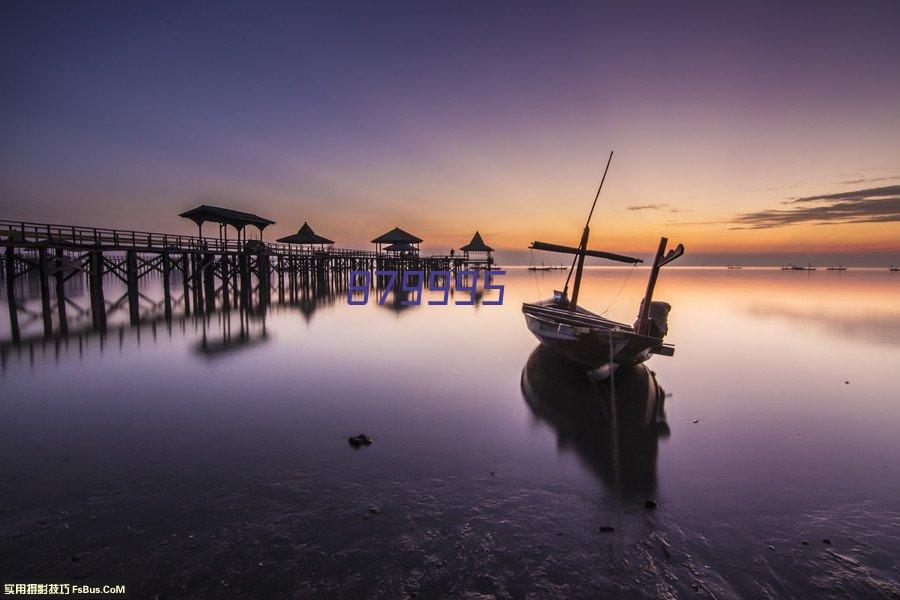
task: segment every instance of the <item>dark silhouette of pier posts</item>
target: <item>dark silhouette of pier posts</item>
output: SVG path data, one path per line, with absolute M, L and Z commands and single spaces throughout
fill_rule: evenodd
M 236 255 L 230 259 L 231 261 L 230 265 L 231 277 L 232 299 L 232 306 L 238 307 L 240 300 L 239 291 L 239 260 Z
M 163 301 L 165 318 L 170 325 L 172 314 L 172 303 L 170 286 L 172 263 L 171 258 L 166 250 L 161 254 L 163 288 L 163 293 L 164 297 Z
M 230 288 L 230 255 L 224 254 L 220 260 L 220 272 L 222 284 L 222 289 L 223 309 L 227 311 L 230 307 L 229 286 Z
M 190 300 L 190 278 L 189 255 L 188 253 L 182 253 L 181 258 L 182 277 L 183 297 L 184 310 L 185 316 L 189 317 L 191 313 Z
M 11 335 L 13 341 L 18 342 L 20 338 L 20 331 L 18 319 L 18 312 L 17 303 L 15 297 L 15 276 L 16 278 L 14 248 L 10 246 L 5 249 L 4 263 L 6 284 L 7 302 L 9 311 Z
M 192 278 L 191 276 L 194 307 L 195 314 L 200 315 L 203 309 L 202 272 L 200 254 L 196 252 L 191 253 L 191 264 Z
M 204 290 L 206 311 L 209 313 L 213 312 L 215 308 L 215 274 L 214 270 L 215 264 L 215 257 L 211 254 L 205 254 L 202 259 L 203 261 L 203 268 Z
M 250 307 L 251 289 L 251 280 L 249 266 L 249 258 L 247 252 L 240 252 L 239 257 L 240 283 L 240 290 L 241 306 L 246 309 Z
M 289 298 L 292 303 L 296 301 L 296 278 L 297 274 L 295 257 L 292 254 L 287 257 L 288 261 L 288 292 Z
M 103 273 L 104 267 L 102 251 L 98 250 L 92 250 L 89 254 L 89 282 L 91 309 L 93 326 L 100 331 L 105 330 L 106 320 L 105 301 L 103 291 Z
M 269 255 L 265 252 L 261 252 L 257 257 L 257 266 L 260 294 L 260 301 L 265 304 L 269 303 L 271 295 L 270 266 Z
M 278 284 L 278 292 L 279 302 L 284 303 L 284 260 L 282 255 L 278 255 L 277 258 Z
M 56 257 L 54 274 L 55 282 L 55 292 L 57 304 L 57 309 L 60 333 L 64 336 L 68 335 L 68 322 L 64 287 L 65 279 L 65 263 L 63 259 L 63 249 L 57 248 L 55 252 Z
M 138 280 L 136 251 L 132 250 L 126 250 L 126 291 L 129 308 L 129 315 L 131 324 L 137 324 L 140 318 L 139 311 Z
M 51 311 L 50 292 L 48 278 L 48 260 L 46 247 L 38 247 L 38 272 L 41 298 L 44 335 L 48 337 L 52 336 L 53 331 Z

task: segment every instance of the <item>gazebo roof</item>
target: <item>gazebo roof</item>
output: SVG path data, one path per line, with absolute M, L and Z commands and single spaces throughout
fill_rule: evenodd
M 479 232 L 476 231 L 471 241 L 466 245 L 459 249 L 465 252 L 493 252 L 493 248 L 485 244 Z
M 393 252 L 416 251 L 416 247 L 409 243 L 393 243 L 383 248 L 384 251 Z
M 397 227 L 384 234 L 372 240 L 371 243 L 382 244 L 413 243 L 421 243 L 423 240 Z
M 240 229 L 248 225 L 252 225 L 262 230 L 266 227 L 276 222 L 254 214 L 221 207 L 206 205 L 200 205 L 200 206 L 180 214 L 179 216 L 193 221 L 199 226 L 208 221 L 232 226 Z
M 294 244 L 334 244 L 334 241 L 314 233 L 314 232 L 307 222 L 304 222 L 303 226 L 299 229 L 297 233 L 277 239 L 278 242 Z

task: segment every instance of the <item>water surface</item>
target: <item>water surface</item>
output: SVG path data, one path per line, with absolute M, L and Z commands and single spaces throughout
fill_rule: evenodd
M 656 296 L 673 304 L 669 324 L 675 357 L 654 357 L 648 364 L 665 396 L 652 418 L 646 418 L 646 390 L 592 386 L 539 353 L 519 310 L 522 301 L 548 296 L 566 275 L 509 269 L 503 306 L 348 306 L 343 293 L 324 291 L 250 315 L 219 311 L 205 318 L 146 319 L 139 328 L 123 324 L 128 315 L 112 314 L 105 336 L 72 324 L 68 338 L 41 339 L 39 320 L 23 323 L 21 344 L 2 343 L 0 467 L 0 576 L 125 578 L 148 597 L 388 597 L 483 594 L 499 597 L 694 596 L 897 596 L 900 592 L 900 405 L 897 387 L 900 362 L 900 278 L 883 271 L 812 272 L 669 268 L 661 277 Z M 634 320 L 646 277 L 645 269 L 593 268 L 586 273 L 582 304 L 630 324 Z M 346 439 L 363 431 L 375 439 L 373 446 L 353 449 Z M 73 282 L 72 299 L 87 306 L 84 290 Z M 158 298 L 158 281 L 143 290 L 149 299 Z

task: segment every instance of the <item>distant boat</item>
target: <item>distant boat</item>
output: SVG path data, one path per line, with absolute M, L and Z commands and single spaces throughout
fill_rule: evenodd
M 794 266 L 793 264 L 788 264 L 790 265 L 783 265 L 780 267 L 782 271 L 789 270 L 793 270 Z
M 900 271 L 900 267 L 892 266 L 888 269 L 892 272 L 896 272 Z
M 527 267 L 527 270 L 532 271 L 549 271 L 553 269 L 553 267 L 544 265 L 543 260 L 540 266 L 536 265 L 533 264 Z
M 847 269 L 848 268 L 842 265 L 838 265 L 836 266 L 829 266 L 828 265 L 827 270 L 832 271 L 846 271 Z
M 730 270 L 739 270 L 743 268 L 741 265 L 727 265 L 727 269 Z
M 796 271 L 813 271 L 818 268 L 810 262 L 807 266 L 799 265 L 790 265 L 790 269 Z
M 643 263 L 641 259 L 612 253 L 587 249 L 590 221 L 612 158 L 611 154 L 582 233 L 578 248 L 536 241 L 531 244 L 530 249 L 572 254 L 577 257 L 573 265 L 574 279 L 571 300 L 567 295 L 569 277 L 563 291 L 555 291 L 552 298 L 523 304 L 522 309 L 528 328 L 544 346 L 575 364 L 589 370 L 644 362 L 654 354 L 673 356 L 675 347 L 662 343 L 668 329 L 667 320 L 670 305 L 664 302 L 652 302 L 652 296 L 661 267 L 683 256 L 684 248 L 681 244 L 666 253 L 667 238 L 661 238 L 650 274 L 645 295 L 640 307 L 638 317 L 634 325 L 616 322 L 584 309 L 577 304 L 583 274 L 584 260 L 589 256 L 632 264 Z

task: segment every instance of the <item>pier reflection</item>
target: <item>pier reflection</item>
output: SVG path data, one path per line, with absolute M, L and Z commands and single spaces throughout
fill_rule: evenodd
M 107 278 L 106 282 L 113 299 L 94 306 L 86 305 L 87 287 L 79 274 L 67 281 L 66 295 L 52 296 L 51 310 L 61 301 L 70 309 L 64 313 L 53 310 L 47 319 L 42 319 L 39 293 L 29 293 L 35 286 L 29 274 L 17 278 L 16 310 L 20 318 L 15 326 L 0 332 L 0 369 L 4 370 L 10 360 L 20 360 L 31 364 L 48 359 L 58 361 L 65 355 L 83 356 L 90 348 L 102 353 L 111 347 L 121 350 L 127 345 L 140 346 L 145 339 L 155 340 L 161 335 L 171 337 L 192 332 L 199 340 L 191 348 L 196 355 L 211 359 L 258 346 L 268 341 L 267 317 L 271 314 L 297 313 L 308 323 L 318 310 L 335 304 L 346 292 L 346 283 L 338 276 L 298 278 L 292 281 L 276 281 L 274 293 L 264 285 L 249 285 L 235 297 L 234 287 L 223 284 L 210 290 L 202 303 L 193 301 L 192 296 L 172 293 L 181 287 L 178 280 L 169 282 L 151 275 L 142 278 L 138 290 L 137 315 L 128 310 L 125 292 L 114 278 Z M 103 313 L 97 314 L 92 309 L 100 307 Z M 50 320 L 50 330 L 42 321 Z
M 540 345 L 531 354 L 522 372 L 520 389 L 535 418 L 556 430 L 560 452 L 574 450 L 583 463 L 611 490 L 627 495 L 633 494 L 654 495 L 656 488 L 656 467 L 658 438 L 668 436 L 669 430 L 665 421 L 664 404 L 665 394 L 651 371 L 643 365 L 619 369 L 612 378 L 600 381 Z

